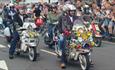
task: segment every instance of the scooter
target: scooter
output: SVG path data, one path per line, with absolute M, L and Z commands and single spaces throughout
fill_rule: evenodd
M 98 25 L 99 22 L 96 21 L 94 18 L 91 19 L 91 17 L 87 16 L 89 18 L 89 20 L 84 21 L 84 23 L 85 25 L 89 31 L 92 31 L 93 34 L 93 37 L 95 42 L 95 47 L 100 47 L 102 42 L 102 35 L 101 35 L 101 30 L 100 30 Z M 90 21 L 89 21 L 90 20 Z
M 92 21 L 88 29 L 90 31 L 92 31 L 95 43 L 96 48 L 97 47 L 100 47 L 102 42 L 102 35 L 99 33 L 101 33 L 101 29 L 100 31 L 99 27 L 97 23 Z
M 36 61 L 37 57 L 37 47 L 39 43 L 39 34 L 35 31 L 30 29 L 34 29 L 30 26 L 32 25 L 28 25 L 31 27 L 28 29 L 24 29 L 22 28 L 18 29 L 18 30 L 20 34 L 20 40 L 17 45 L 16 50 L 17 55 L 20 55 L 22 53 L 27 53 L 29 57 L 30 60 L 32 61 Z
M 74 23 L 73 28 L 71 33 L 73 32 L 75 37 L 71 37 L 70 39 L 66 40 L 66 59 L 67 63 L 70 62 L 74 61 L 75 62 L 79 62 L 80 64 L 80 66 L 82 70 L 89 70 L 91 63 L 92 60 L 91 57 L 92 48 L 95 44 L 93 40 L 93 37 L 92 32 L 88 31 L 87 29 L 81 20 L 76 20 Z M 55 38 L 55 52 L 57 55 L 59 59 L 62 55 L 62 52 L 60 48 L 56 43 L 58 43 L 58 38 L 62 37 L 63 34 L 60 35 L 62 36 L 56 37 Z
M 77 39 L 71 38 L 71 41 L 70 39 L 66 46 L 66 58 L 67 62 L 72 62 L 70 61 L 79 62 L 82 70 L 88 70 L 90 68 L 91 62 L 92 61 L 91 56 L 92 48 L 94 45 L 92 34 L 93 33 L 82 30 L 82 28 L 78 28 L 78 29 L 77 33 L 75 30 L 75 33 L 77 37 Z M 61 57 L 62 53 L 59 47 L 57 46 L 55 46 L 55 51 L 58 57 Z M 55 41 L 58 41 L 58 38 L 55 38 Z

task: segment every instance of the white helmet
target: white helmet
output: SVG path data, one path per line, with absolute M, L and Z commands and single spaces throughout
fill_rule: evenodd
M 71 1 L 66 1 L 65 4 L 71 4 Z
M 68 6 L 69 10 L 76 10 L 76 7 L 74 5 L 70 4 Z
M 15 5 L 12 3 L 9 4 L 10 8 L 11 7 Z
M 70 4 L 65 4 L 63 7 L 63 11 L 65 11 L 69 10 L 69 9 L 68 5 Z
M 84 5 L 84 7 L 88 8 L 90 6 L 88 5 Z

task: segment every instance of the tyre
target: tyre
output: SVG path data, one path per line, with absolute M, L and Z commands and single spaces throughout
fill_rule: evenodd
M 37 57 L 37 52 L 35 47 L 31 48 L 29 48 L 29 59 L 32 61 L 36 61 Z
M 49 39 L 46 35 L 44 38 L 44 42 L 47 46 L 49 43 Z
M 79 57 L 80 65 L 82 70 L 89 70 L 90 66 L 90 60 L 88 54 L 80 54 Z
M 20 55 L 21 53 L 20 49 L 21 47 L 21 42 L 20 39 L 17 43 L 16 48 L 16 55 Z
M 102 40 L 98 38 L 98 39 L 93 40 L 95 41 L 95 47 L 100 47 L 102 42 Z
M 21 53 L 20 52 L 16 52 L 16 54 L 18 57 Z
M 50 46 L 51 45 L 53 44 L 53 41 L 47 36 L 44 37 L 44 42 L 45 44 Z

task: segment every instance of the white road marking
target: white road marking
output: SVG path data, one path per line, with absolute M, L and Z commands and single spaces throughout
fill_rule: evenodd
M 40 51 L 45 52 L 52 55 L 56 56 L 57 54 L 53 52 L 48 51 L 43 49 L 40 49 Z
M 0 43 L 0 48 L 6 48 L 6 46 L 5 46 L 1 44 Z
M 7 64 L 6 64 L 5 60 L 0 60 L 0 69 L 7 70 L 8 70 Z
M 0 37 L 6 37 L 2 34 L 0 34 Z

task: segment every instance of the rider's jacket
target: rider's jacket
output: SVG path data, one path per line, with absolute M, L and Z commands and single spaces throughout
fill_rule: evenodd
M 52 24 L 58 21 L 59 17 L 58 13 L 54 14 L 53 12 L 49 12 L 47 16 L 48 22 L 50 24 Z
M 15 18 L 17 13 L 16 9 L 14 9 L 10 8 L 8 12 L 8 13 L 9 18 L 8 16 L 9 19 L 14 19 Z
M 65 15 L 66 16 L 61 16 L 61 17 L 59 21 L 61 30 L 60 28 L 60 31 L 61 33 L 64 32 L 65 29 L 71 31 L 73 26 L 74 21 L 77 19 L 77 16 L 73 16 Z

